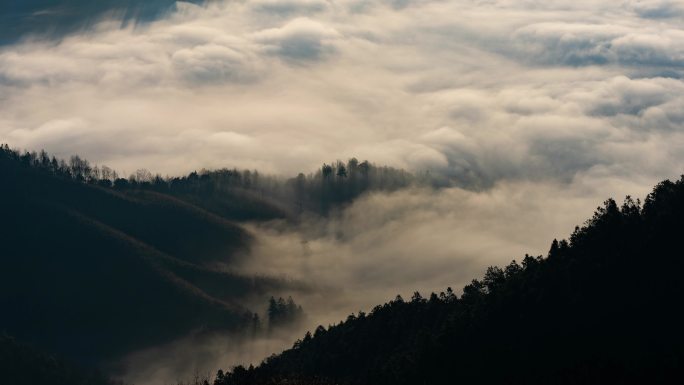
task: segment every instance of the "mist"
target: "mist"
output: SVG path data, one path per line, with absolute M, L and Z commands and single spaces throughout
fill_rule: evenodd
M 525 254 L 546 256 L 552 239 L 565 239 L 608 197 L 620 200 L 627 195 L 643 198 L 649 191 L 639 181 L 615 180 L 608 188 L 599 175 L 584 175 L 569 183 L 500 183 L 485 191 L 476 191 L 455 187 L 437 189 L 414 187 L 390 193 L 377 192 L 364 195 L 348 206 L 325 217 L 311 215 L 297 223 L 278 221 L 244 224 L 255 237 L 254 248 L 229 267 L 244 274 L 273 276 L 307 283 L 307 287 L 276 294 L 293 296 L 306 312 L 305 322 L 291 329 L 253 338 L 229 334 L 193 335 L 163 346 L 135 353 L 127 357 L 119 367 L 125 380 L 136 384 L 151 385 L 174 383 L 192 378 L 196 373 L 214 375 L 218 369 L 230 369 L 236 365 L 256 365 L 268 356 L 288 348 L 307 331 L 312 331 L 319 325 L 337 324 L 352 313 L 365 312 L 400 295 L 408 300 L 417 290 L 424 296 L 451 288 L 458 294 L 473 279 L 481 277 L 488 266 L 505 266 L 513 260 L 521 261 Z M 266 298 L 259 297 L 246 304 L 265 318 Z
M 505 266 L 513 260 L 521 261 L 525 254 L 546 256 L 552 239 L 567 239 L 577 225 L 581 225 L 605 199 L 612 197 L 621 200 L 628 195 L 642 198 L 651 190 L 636 182 L 616 181 L 609 187 L 588 175 L 569 185 L 558 183 L 500 183 L 486 191 L 478 192 L 456 187 L 439 189 L 415 188 L 404 189 L 388 194 L 379 192 L 366 195 L 329 218 L 311 218 L 294 227 L 281 221 L 248 226 L 257 239 L 251 254 L 235 267 L 246 274 L 263 274 L 305 281 L 315 289 L 310 292 L 294 293 L 311 318 L 310 326 L 334 324 L 358 311 L 368 312 L 373 306 L 389 301 L 399 294 L 408 299 L 416 290 L 425 295 L 452 287 L 457 293 L 474 278 L 480 278 L 488 266 Z
M 147 385 L 175 385 L 181 382 L 191 380 L 195 375 L 213 377 L 219 368 L 225 370 L 240 364 L 244 365 L 257 364 L 274 353 L 290 348 L 298 332 L 276 333 L 272 335 L 253 338 L 242 335 L 227 333 L 193 334 L 170 343 L 135 352 L 106 367 L 126 384 Z

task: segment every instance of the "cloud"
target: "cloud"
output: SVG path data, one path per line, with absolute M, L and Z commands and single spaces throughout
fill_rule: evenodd
M 526 52 L 535 54 L 532 59 L 544 63 L 553 64 L 580 65 L 605 64 L 614 59 L 611 42 L 626 33 L 626 29 L 618 26 L 557 23 L 540 23 L 523 27 L 515 32 L 515 38 L 522 41 L 521 45 Z
M 23 39 L 42 38 L 57 39 L 91 26 L 104 18 L 116 18 L 119 25 L 126 24 L 134 24 L 154 20 L 166 14 L 174 9 L 175 0 L 149 0 L 145 1 L 129 0 L 100 0 L 95 2 L 86 0 L 53 1 L 37 0 L 24 0 L 20 2 L 7 3 L 0 5 L 0 45 L 15 43 Z M 187 0 L 202 4 L 205 0 Z
M 278 14 L 285 15 L 300 14 L 298 15 L 320 12 L 326 9 L 329 3 L 323 0 L 254 0 L 249 3 L 250 7 L 257 12 L 273 13 Z
M 172 65 L 177 72 L 181 74 L 191 82 L 196 83 L 207 83 L 228 81 L 239 82 L 252 81 L 257 76 L 251 70 L 249 63 L 249 58 L 243 53 L 229 46 L 213 43 L 206 44 L 195 46 L 191 48 L 181 49 L 173 53 L 171 57 Z
M 20 142 L 37 140 L 41 140 L 47 145 L 58 146 L 78 141 L 80 137 L 88 131 L 87 122 L 78 118 L 72 118 L 70 119 L 61 119 L 49 121 L 34 129 L 25 129 L 19 128 L 9 132 L 8 136 L 15 141 Z
M 658 19 L 680 17 L 684 15 L 684 5 L 680 1 L 664 0 L 637 0 L 630 3 L 632 8 L 640 17 Z
M 196 375 L 213 377 L 220 367 L 224 370 L 231 369 L 232 365 L 258 363 L 275 352 L 290 348 L 295 339 L 300 338 L 299 334 L 277 334 L 254 339 L 240 335 L 196 333 L 166 344 L 131 353 L 120 362 L 112 363 L 108 369 L 122 377 L 125 383 L 129 383 L 141 385 L 162 385 L 178 383 L 189 380 Z
M 619 200 L 628 194 L 642 198 L 648 191 L 643 180 L 630 180 L 611 177 L 608 171 L 595 171 L 578 175 L 573 184 L 549 182 L 525 182 L 497 183 L 484 193 L 458 188 L 428 189 L 405 189 L 388 194 L 376 193 L 365 196 L 328 218 L 309 218 L 297 225 L 278 221 L 247 225 L 256 239 L 253 249 L 231 269 L 247 274 L 267 275 L 306 281 L 314 289 L 290 293 L 303 307 L 309 319 L 300 327 L 285 333 L 252 340 L 230 335 L 191 335 L 169 344 L 133 353 L 119 364 L 126 381 L 147 385 L 156 385 L 191 378 L 194 371 L 212 374 L 219 368 L 225 369 L 238 364 L 256 364 L 272 353 L 289 347 L 308 330 L 314 330 L 316 326 L 334 324 L 359 311 L 369 312 L 375 305 L 391 300 L 398 294 L 408 299 L 417 290 L 425 296 L 452 287 L 457 294 L 473 278 L 480 278 L 488 266 L 505 266 L 514 259 L 520 262 L 525 254 L 545 255 L 553 238 L 567 238 L 576 225 L 582 223 L 605 198 L 612 196 Z M 259 298 L 249 308 L 263 312 L 267 298 Z
M 534 255 L 546 254 L 552 239 L 568 237 L 576 225 L 581 224 L 605 198 L 612 196 L 620 200 L 626 195 L 642 196 L 649 190 L 638 186 L 642 181 L 613 180 L 608 189 L 603 173 L 583 173 L 569 189 L 564 183 L 498 183 L 486 192 L 476 192 L 459 188 L 403 190 L 389 194 L 372 194 L 364 197 L 328 220 L 305 221 L 298 228 L 278 223 L 254 225 L 251 230 L 257 238 L 255 250 L 236 268 L 250 274 L 267 274 L 305 280 L 319 289 L 311 293 L 298 293 L 296 297 L 312 317 L 311 326 L 336 322 L 351 312 L 365 311 L 400 294 L 406 298 L 418 289 L 423 295 L 451 286 L 457 292 L 473 278 L 481 277 L 487 266 L 505 265 L 514 259 L 519 261 L 527 253 Z M 588 196 L 603 196 L 600 201 Z
M 624 77 L 616 77 L 605 83 L 600 86 L 592 97 L 584 101 L 588 113 L 603 116 L 615 116 L 620 114 L 631 115 L 641 115 L 647 110 L 652 107 L 661 105 L 670 99 L 677 98 L 679 84 L 668 84 L 671 80 L 663 79 L 644 80 L 636 79 L 631 79 Z
M 515 31 L 514 40 L 518 41 L 520 49 L 530 60 L 544 64 L 558 64 L 576 66 L 618 64 L 632 67 L 643 66 L 668 67 L 681 68 L 684 64 L 684 45 L 681 41 L 684 32 L 676 29 L 666 29 L 636 28 L 610 24 L 552 23 L 539 23 L 526 26 Z
M 321 162 L 355 156 L 420 172 L 428 170 L 453 180 L 457 185 L 475 189 L 489 188 L 500 181 L 572 181 L 577 174 L 603 168 L 664 176 L 683 164 L 679 138 L 683 126 L 682 29 L 674 17 L 646 18 L 643 9 L 677 9 L 675 2 L 635 2 L 603 4 L 587 1 L 558 0 L 541 4 L 535 1 L 451 2 L 415 1 L 400 7 L 381 1 L 345 2 L 309 0 L 284 1 L 254 0 L 243 2 L 210 2 L 203 6 L 179 3 L 176 11 L 145 24 L 121 26 L 114 18 L 54 41 L 36 39 L 0 48 L 0 140 L 22 148 L 43 148 L 62 156 L 77 153 L 124 171 L 143 167 L 166 174 L 179 174 L 196 169 L 228 166 L 258 168 L 265 172 L 288 174 L 315 169 Z M 59 140 L 40 128 L 58 121 L 79 121 L 78 140 Z M 639 156 L 639 163 L 627 153 L 615 150 L 629 145 Z M 652 142 L 665 146 L 659 153 L 650 152 Z
M 330 41 L 340 36 L 337 31 L 320 23 L 307 18 L 298 18 L 289 22 L 285 25 L 279 28 L 273 28 L 260 31 L 253 35 L 254 40 L 264 45 L 264 51 L 278 55 L 287 59 L 298 60 L 315 60 L 320 58 L 324 55 L 333 51 L 333 47 Z

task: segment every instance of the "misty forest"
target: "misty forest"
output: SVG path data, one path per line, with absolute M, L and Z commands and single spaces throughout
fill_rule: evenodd
M 193 172 L 186 177 L 162 178 L 140 169 L 125 180 L 107 167 L 91 166 L 88 161 L 74 155 L 67 161 L 41 153 L 14 151 L 3 145 L 0 166 L 6 185 L 2 192 L 4 234 L 9 236 L 3 246 L 2 309 L 12 309 L 2 320 L 2 328 L 13 333 L 2 337 L 3 370 L 12 383 L 109 383 L 101 373 L 78 370 L 32 349 L 31 345 L 43 346 L 75 362 L 96 364 L 139 348 L 168 341 L 192 330 L 233 332 L 235 339 L 253 339 L 300 325 L 307 313 L 291 298 L 277 297 L 269 294 L 312 290 L 306 283 L 276 277 L 243 275 L 230 270 L 232 260 L 248 250 L 253 240 L 239 222 L 281 220 L 294 225 L 308 215 L 326 216 L 364 192 L 389 191 L 431 181 L 403 171 L 352 160 L 323 165 L 317 172 L 288 179 L 264 176 L 255 171 L 224 170 Z M 502 267 L 492 266 L 456 293 L 451 287 L 424 295 L 416 291 L 404 300 L 401 295 L 366 312 L 351 313 L 342 321 L 308 331 L 281 354 L 268 357 L 256 366 L 237 365 L 200 379 L 215 384 L 396 384 L 472 382 L 497 383 L 628 383 L 661 382 L 681 374 L 684 318 L 676 305 L 683 290 L 678 246 L 684 223 L 684 177 L 677 182 L 663 181 L 641 202 L 628 196 L 621 204 L 610 198 L 565 240 L 553 240 L 547 255 L 525 256 Z
M 684 3 L 677 0 L 630 0 L 606 4 L 594 1 L 354 0 L 105 0 L 0 0 L 0 385 L 483 385 L 680 384 L 684 375 L 684 252 Z

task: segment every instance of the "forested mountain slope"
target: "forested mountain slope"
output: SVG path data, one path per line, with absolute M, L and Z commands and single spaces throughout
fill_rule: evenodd
M 52 355 L 46 354 L 26 345 L 21 344 L 12 338 L 0 334 L 0 383 L 14 385 L 34 385 L 39 384 L 62 385 L 112 385 L 113 383 L 100 373 L 67 363 Z
M 325 163 L 316 171 L 307 175 L 300 173 L 295 177 L 287 179 L 261 174 L 257 171 L 231 169 L 203 170 L 181 177 L 163 178 L 158 175 L 154 176 L 145 169 L 138 170 L 127 179 L 114 177 L 113 188 L 119 191 L 153 191 L 174 196 L 216 213 L 224 217 L 236 220 L 248 220 L 293 219 L 305 212 L 317 215 L 326 216 L 352 202 L 366 192 L 381 191 L 389 192 L 416 185 L 431 186 L 445 183 L 427 173 L 415 175 L 403 170 L 385 166 L 377 166 L 366 161 L 360 162 L 354 157 L 345 162 L 337 161 L 330 164 Z
M 79 181 L 75 178 L 57 173 L 52 168 L 36 165 L 35 161 L 10 151 L 0 153 L 0 174 L 2 178 L 0 201 L 2 219 L 0 268 L 0 329 L 20 339 L 80 360 L 95 361 L 168 340 L 197 329 L 234 329 L 243 327 L 251 320 L 252 312 L 241 305 L 241 298 L 257 294 L 264 296 L 280 291 L 286 284 L 279 280 L 260 277 L 245 277 L 211 268 L 211 262 L 230 262 L 234 254 L 249 249 L 251 236 L 238 225 L 220 216 L 167 195 L 151 192 L 118 191 Z
M 407 172 L 351 159 L 348 163 L 325 164 L 317 172 L 288 179 L 261 175 L 256 171 L 229 169 L 195 172 L 183 177 L 163 178 L 141 168 L 128 178 L 121 178 L 111 168 L 93 166 L 86 160 L 74 155 L 68 161 L 56 159 L 43 152 L 21 152 L 2 145 L 0 149 L 0 212 L 2 217 L 0 233 L 0 309 L 6 309 L 0 320 L 0 329 L 19 339 L 79 361 L 97 362 L 138 349 L 165 342 L 195 330 L 250 329 L 259 309 L 248 309 L 243 305 L 247 298 L 262 297 L 266 308 L 268 297 L 286 291 L 306 289 L 306 283 L 266 277 L 243 276 L 225 271 L 237 256 L 246 256 L 254 239 L 239 222 L 281 219 L 295 222 L 300 214 L 324 215 L 368 191 L 381 190 L 389 191 L 410 186 L 416 179 Z
M 482 280 L 473 280 L 458 297 L 450 290 L 424 298 L 417 293 L 408 302 L 400 298 L 375 308 L 368 314 L 351 315 L 346 321 L 328 328 L 320 327 L 280 355 L 270 357 L 256 368 L 237 367 L 227 373 L 219 372 L 215 385 L 314 384 L 543 384 L 631 384 L 680 383 L 684 371 L 684 314 L 681 310 L 684 292 L 682 238 L 684 231 L 684 177 L 677 182 L 665 181 L 656 186 L 642 205 L 628 197 L 621 206 L 609 199 L 582 227 L 577 227 L 568 240 L 554 241 L 546 258 L 528 256 L 503 268 L 490 267 Z

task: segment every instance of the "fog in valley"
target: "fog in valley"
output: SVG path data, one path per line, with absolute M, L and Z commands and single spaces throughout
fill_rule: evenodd
M 262 187 L 240 186 L 230 193 L 278 214 L 225 217 L 252 237 L 233 256 L 196 264 L 212 273 L 224 272 L 267 282 L 230 304 L 259 314 L 262 330 L 252 333 L 205 330 L 202 325 L 175 339 L 107 360 L 103 366 L 125 382 L 140 385 L 172 384 L 239 365 L 255 364 L 289 347 L 319 325 L 330 326 L 400 296 L 408 300 L 417 290 L 424 296 L 451 288 L 457 293 L 490 266 L 502 266 L 527 255 L 546 255 L 552 240 L 567 238 L 605 199 L 644 198 L 661 179 L 678 178 L 684 168 L 684 8 L 681 1 L 495 0 L 263 0 L 174 2 L 160 0 L 141 6 L 135 2 L 26 2 L 0 17 L 0 141 L 20 150 L 45 151 L 67 160 L 74 154 L 117 171 L 123 184 L 156 181 L 170 189 L 174 177 L 194 175 L 192 183 L 213 170 L 250 170 L 250 178 L 264 180 Z M 362 189 L 350 182 L 345 193 L 333 194 L 353 176 L 333 168 L 327 176 L 320 164 L 343 165 L 353 156 L 386 171 L 379 186 Z M 270 296 L 294 299 L 306 315 L 286 328 L 269 330 L 267 310 Z M 215 192 L 193 196 L 188 188 L 173 196 L 208 211 L 229 206 Z M 299 183 L 307 183 L 311 193 L 302 199 Z M 138 195 L 106 180 L 111 188 Z
M 409 188 L 391 193 L 370 193 L 327 218 L 310 215 L 296 225 L 281 221 L 245 224 L 255 238 L 254 248 L 235 265 L 225 267 L 250 275 L 268 275 L 306 283 L 306 287 L 277 295 L 292 296 L 306 311 L 304 322 L 289 329 L 252 338 L 233 334 L 192 335 L 169 344 L 132 354 L 118 367 L 125 379 L 137 384 L 165 384 L 190 379 L 197 374 L 214 374 L 218 368 L 228 369 L 234 365 L 255 365 L 273 353 L 292 347 L 293 342 L 318 326 L 336 324 L 353 313 L 365 312 L 400 295 L 408 301 L 416 290 L 426 297 L 432 292 L 440 293 L 450 287 L 457 293 L 474 278 L 480 278 L 488 266 L 503 266 L 514 260 L 521 261 L 525 254 L 544 255 L 548 252 L 551 240 L 565 238 L 601 203 L 592 196 L 643 196 L 649 191 L 636 184 L 624 184 L 609 191 L 599 181 L 588 178 L 572 186 L 555 183 L 502 183 L 485 191 L 475 191 L 459 188 Z M 266 317 L 267 298 L 258 297 L 247 305 Z

